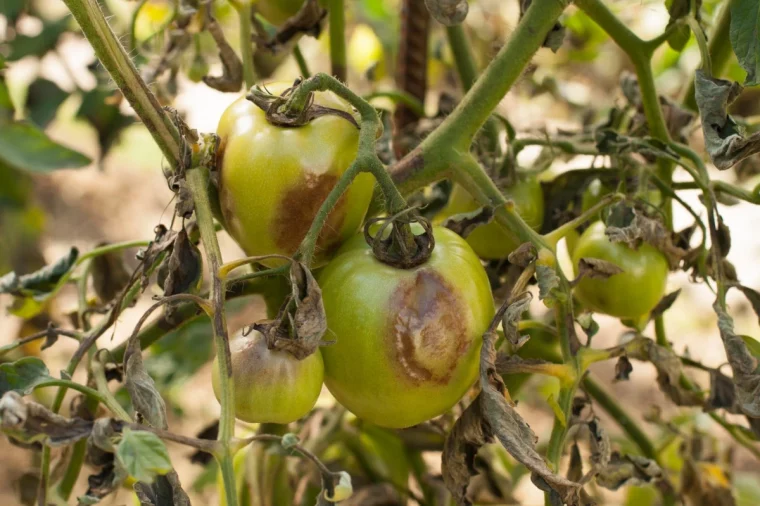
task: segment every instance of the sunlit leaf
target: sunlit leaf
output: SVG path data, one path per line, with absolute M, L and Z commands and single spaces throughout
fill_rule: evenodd
M 161 439 L 153 433 L 144 431 L 135 431 L 125 428 L 122 433 L 121 439 L 117 447 L 116 456 L 132 478 L 144 483 L 152 483 L 160 475 L 164 475 L 173 469 L 166 447 Z
M 20 122 L 0 123 L 0 161 L 14 167 L 31 173 L 46 172 L 59 169 L 83 167 L 91 163 L 90 159 L 84 155 L 52 141 L 46 134 L 30 123 Z
M 751 86 L 760 84 L 760 38 L 758 34 L 760 30 L 760 3 L 755 0 L 733 0 L 730 5 L 731 11 L 731 17 L 730 36 L 731 44 L 739 62 L 747 73 L 744 85 Z

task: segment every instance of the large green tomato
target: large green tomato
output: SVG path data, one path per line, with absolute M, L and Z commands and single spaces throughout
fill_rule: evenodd
M 506 231 L 496 222 L 478 227 L 467 237 L 467 241 L 475 252 L 483 259 L 498 259 L 505 258 L 520 245 L 519 239 L 514 235 Z M 539 229 L 543 221 L 544 213 L 544 199 L 540 183 L 533 177 L 528 176 L 520 179 L 518 183 L 504 191 L 504 196 L 514 201 L 517 211 L 526 223 L 535 230 Z M 455 185 L 452 191 L 448 205 L 442 210 L 442 217 L 448 217 L 456 214 L 467 213 L 477 209 L 482 206 L 468 194 L 466 190 L 459 185 Z
M 358 129 L 346 119 L 333 115 L 320 116 L 301 128 L 284 128 L 270 124 L 261 109 L 243 97 L 232 104 L 221 117 L 217 132 L 220 138 L 217 165 L 220 171 L 219 203 L 226 229 L 249 255 L 281 254 L 292 256 L 307 232 L 319 208 L 340 177 L 355 159 L 358 146 Z M 317 264 L 324 262 L 326 256 L 357 231 L 362 222 L 372 196 L 375 181 L 369 173 L 358 175 L 330 214 L 319 238 Z M 330 91 L 315 94 L 314 101 L 318 105 L 351 112 L 351 107 Z M 265 86 L 270 92 L 280 95 L 290 84 L 276 83 Z M 267 265 L 277 265 L 277 261 L 268 261 Z
M 447 229 L 436 227 L 434 233 L 436 244 L 430 260 L 416 268 L 403 270 L 382 263 L 375 258 L 362 236 L 357 236 L 345 244 L 319 276 L 329 329 L 326 338 L 336 340 L 335 344 L 322 348 L 325 365 L 325 384 L 338 401 L 359 417 L 380 426 L 396 428 L 409 427 L 446 412 L 464 395 L 477 376 L 482 335 L 487 328 L 494 313 L 494 305 L 487 276 L 478 258 L 463 239 Z
M 315 404 L 322 387 L 324 372 L 323 360 L 319 350 L 301 361 L 286 352 L 269 350 L 262 334 L 253 330 L 248 336 L 237 334 L 230 342 L 235 398 L 235 414 L 238 419 L 249 422 L 285 424 L 295 421 L 309 413 Z M 218 400 L 220 397 L 218 356 L 212 365 L 212 386 Z
M 645 243 L 635 250 L 622 243 L 612 243 L 605 234 L 605 225 L 600 221 L 591 225 L 579 238 L 572 256 L 573 264 L 577 267 L 581 258 L 593 258 L 608 261 L 619 267 L 624 271 L 607 279 L 591 279 L 585 276 L 575 288 L 575 295 L 584 304 L 595 311 L 622 318 L 635 319 L 647 314 L 654 308 L 664 295 L 668 271 L 668 264 L 665 256 L 652 246 Z

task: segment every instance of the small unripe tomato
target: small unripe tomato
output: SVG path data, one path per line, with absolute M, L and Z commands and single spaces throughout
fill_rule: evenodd
M 514 201 L 517 212 L 528 225 L 535 230 L 539 229 L 543 221 L 544 213 L 544 199 L 540 183 L 532 176 L 521 177 L 516 184 L 504 190 L 504 196 Z M 467 241 L 475 252 L 483 259 L 496 259 L 505 258 L 520 245 L 521 241 L 514 235 L 504 230 L 499 224 L 494 222 L 478 227 L 467 237 Z M 443 217 L 470 212 L 482 206 L 467 193 L 465 189 L 459 185 L 455 185 L 452 191 L 449 202 L 442 212 Z
M 606 279 L 592 279 L 585 276 L 575 288 L 574 294 L 582 303 L 594 311 L 622 318 L 637 319 L 651 311 L 663 297 L 665 291 L 668 271 L 668 262 L 662 253 L 649 244 L 645 243 L 635 250 L 622 243 L 613 243 L 605 236 L 605 224 L 600 221 L 591 225 L 579 238 L 572 256 L 573 264 L 577 267 L 581 258 L 593 258 L 608 261 L 620 267 L 623 271 Z
M 232 363 L 232 378 L 234 382 L 235 415 L 238 419 L 249 422 L 286 424 L 295 421 L 309 413 L 315 404 L 322 387 L 324 372 L 323 360 L 319 350 L 300 361 L 286 351 L 269 350 L 263 335 L 255 330 L 246 336 L 238 334 L 230 340 L 230 347 Z M 218 401 L 221 394 L 219 379 L 219 357 L 215 357 L 212 368 L 212 386 Z
M 257 0 L 254 4 L 257 10 L 266 20 L 275 25 L 280 25 L 297 13 L 304 4 L 304 0 Z M 325 2 L 320 0 L 320 4 L 324 6 Z
M 217 157 L 217 166 L 220 173 L 219 203 L 226 229 L 248 255 L 282 254 L 292 256 L 305 236 L 318 210 L 338 180 L 354 160 L 358 149 L 358 128 L 347 119 L 333 115 L 320 116 L 302 127 L 286 128 L 270 124 L 259 107 L 242 97 L 231 105 L 221 117 L 217 131 L 220 141 Z M 358 175 L 330 213 L 317 244 L 318 254 L 314 264 L 324 263 L 327 254 L 356 232 L 363 220 L 373 193 L 374 179 L 369 173 Z M 314 104 L 351 113 L 351 107 L 331 92 L 321 92 L 314 95 Z M 278 95 L 291 85 L 286 83 L 266 84 L 268 91 Z M 262 263 L 270 266 L 279 264 L 277 260 Z
M 462 238 L 445 228 L 434 227 L 435 249 L 426 263 L 410 269 L 398 269 L 377 260 L 362 236 L 357 236 L 345 244 L 319 276 L 328 325 L 328 337 L 337 342 L 322 349 L 325 365 L 325 384 L 336 399 L 360 418 L 383 427 L 400 428 L 412 426 L 446 412 L 467 392 L 477 376 L 482 335 L 487 328 L 494 313 L 494 305 L 487 276 L 477 256 Z

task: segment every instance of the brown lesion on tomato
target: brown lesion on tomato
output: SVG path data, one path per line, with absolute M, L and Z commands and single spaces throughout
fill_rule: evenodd
M 389 307 L 390 312 L 387 336 L 392 362 L 400 375 L 413 384 L 429 383 L 444 384 L 448 383 L 462 356 L 466 354 L 473 341 L 466 317 L 466 304 L 456 294 L 456 290 L 437 272 L 427 269 L 417 271 L 415 277 L 399 285 L 395 291 Z
M 279 203 L 271 228 L 272 234 L 276 245 L 284 251 L 294 253 L 307 233 L 318 210 L 338 181 L 338 176 L 331 174 L 323 174 L 319 175 L 307 174 L 300 182 L 286 191 Z M 329 250 L 338 245 L 346 213 L 346 193 L 338 201 L 326 221 L 318 238 L 317 245 L 317 251 Z

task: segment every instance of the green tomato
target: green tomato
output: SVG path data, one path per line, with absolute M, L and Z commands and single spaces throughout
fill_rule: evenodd
M 463 239 L 447 229 L 434 227 L 435 247 L 429 260 L 418 267 L 406 270 L 395 268 L 377 261 L 362 236 L 356 236 L 342 247 L 338 254 L 318 276 L 329 328 L 327 338 L 336 340 L 335 344 L 322 348 L 325 365 L 325 384 L 337 400 L 360 418 L 383 427 L 402 428 L 414 425 L 446 412 L 464 395 L 477 376 L 481 338 L 494 313 L 493 301 L 487 276 L 478 258 Z
M 322 387 L 324 372 L 323 360 L 319 351 L 300 361 L 287 352 L 268 349 L 265 338 L 258 331 L 253 331 L 248 335 L 237 334 L 230 342 L 230 347 L 232 362 L 232 377 L 235 387 L 235 414 L 238 419 L 249 422 L 285 424 L 295 421 L 309 413 L 315 404 Z M 219 369 L 217 356 L 212 365 L 212 386 L 218 400 L 220 397 Z
M 268 21 L 273 24 L 278 26 L 297 13 L 304 3 L 304 0 L 259 0 L 254 3 L 256 10 Z M 325 2 L 321 1 L 320 4 L 324 5 Z
M 305 236 L 319 208 L 340 177 L 355 159 L 358 147 L 358 129 L 346 119 L 333 115 L 320 116 L 301 128 L 284 128 L 270 124 L 261 109 L 243 97 L 236 101 L 224 112 L 217 130 L 220 139 L 217 166 L 221 172 L 219 194 L 219 204 L 226 229 L 248 255 L 282 254 L 292 256 Z M 369 173 L 358 175 L 330 214 L 318 241 L 317 265 L 325 261 L 327 255 L 358 230 L 366 213 L 374 188 L 374 179 Z M 314 104 L 351 112 L 351 107 L 331 92 L 315 93 Z M 272 93 L 279 94 L 291 85 L 284 83 L 266 85 Z M 269 266 L 278 265 L 281 261 L 272 260 L 261 262 Z
M 665 256 L 652 246 L 645 243 L 635 250 L 622 243 L 612 243 L 605 234 L 605 225 L 601 222 L 595 222 L 579 238 L 572 257 L 573 264 L 577 267 L 581 258 L 593 258 L 608 261 L 619 267 L 624 271 L 607 279 L 591 279 L 585 276 L 575 288 L 575 295 L 583 304 L 595 311 L 622 318 L 637 319 L 651 311 L 661 299 L 665 292 L 668 270 L 668 264 Z
M 493 222 L 477 228 L 467 237 L 467 241 L 475 252 L 483 259 L 496 259 L 505 258 L 520 245 L 521 241 L 514 235 L 504 230 L 499 224 Z M 517 211 L 526 223 L 535 230 L 539 229 L 543 221 L 544 213 L 544 199 L 540 183 L 533 177 L 524 177 L 515 185 L 504 190 L 504 196 L 514 201 Z M 442 212 L 442 216 L 446 218 L 456 214 L 467 213 L 477 209 L 482 206 L 467 193 L 465 189 L 459 185 L 455 185 L 452 191 L 449 202 Z

